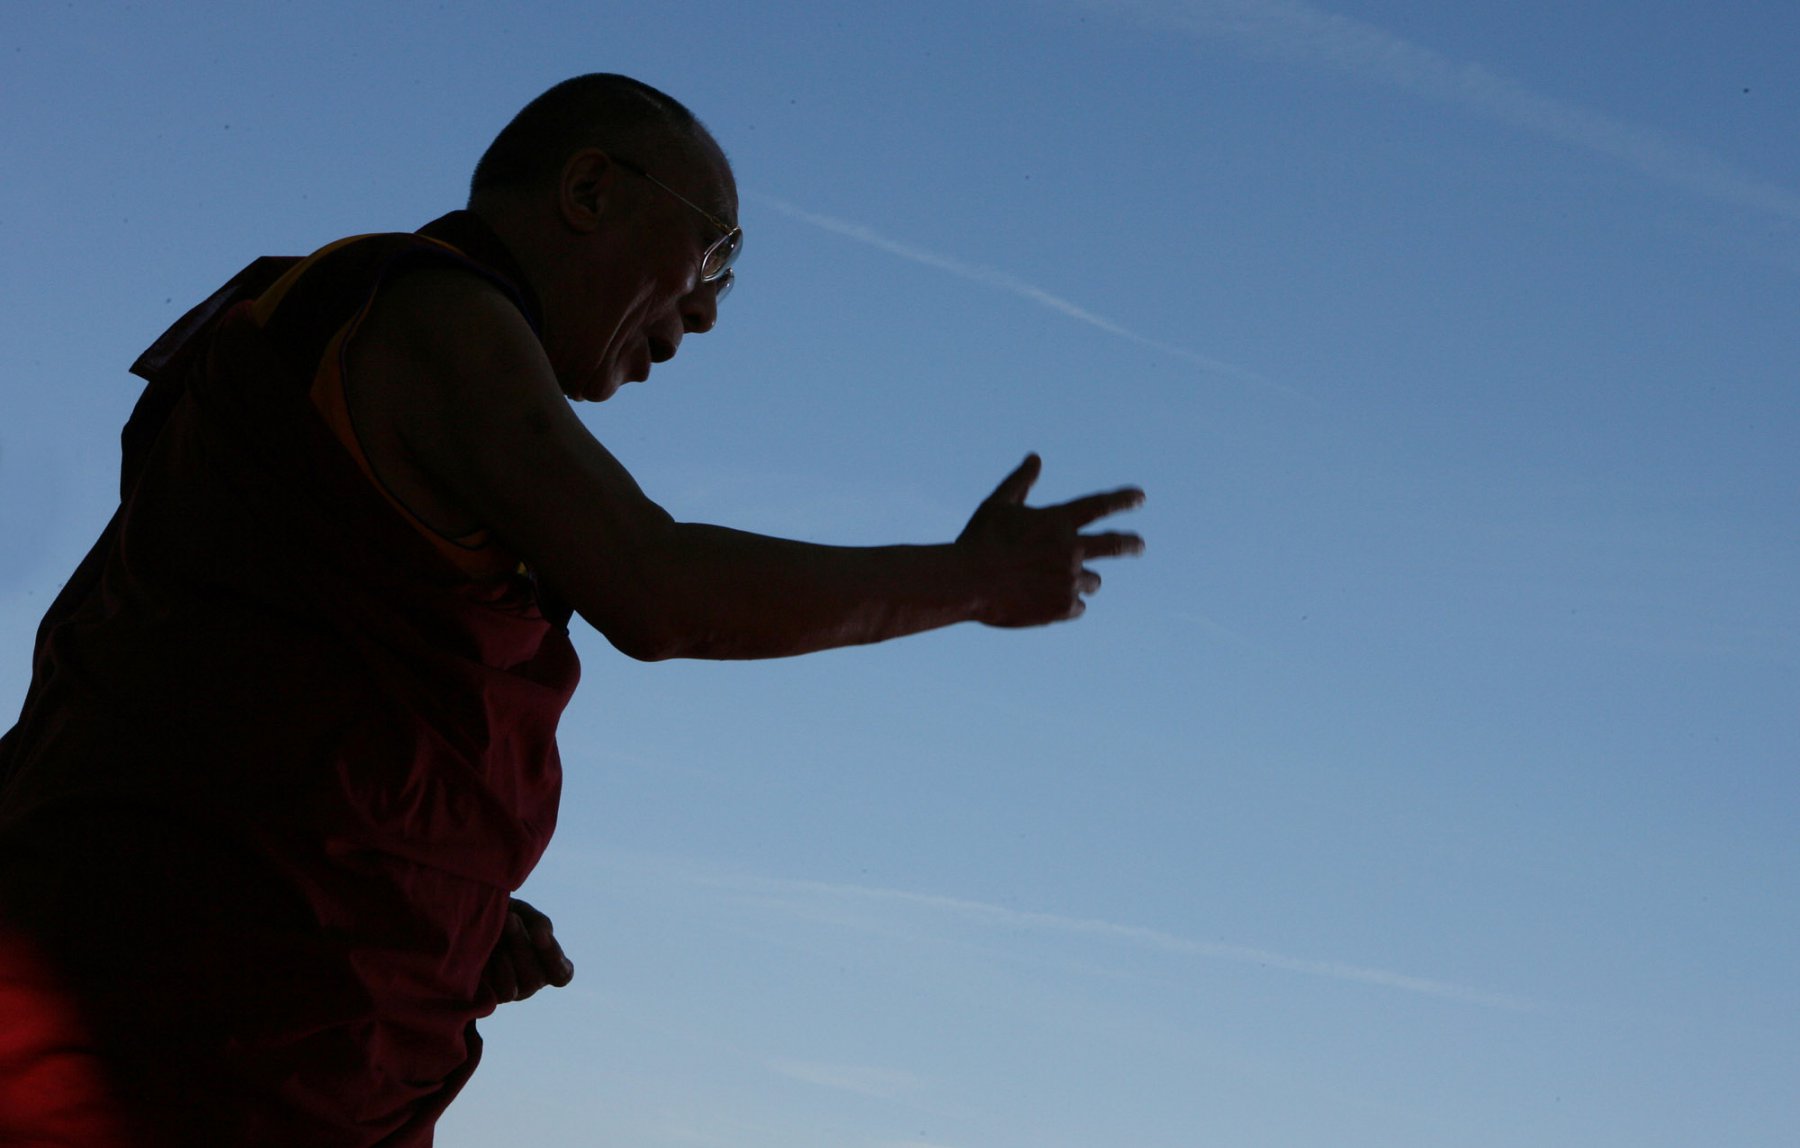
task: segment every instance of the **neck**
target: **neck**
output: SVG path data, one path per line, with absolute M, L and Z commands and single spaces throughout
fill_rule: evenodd
M 535 225 L 531 217 L 533 205 L 521 198 L 500 193 L 487 193 L 471 199 L 467 208 L 488 225 L 505 245 L 527 279 L 527 284 L 540 300 L 548 299 L 554 290 L 554 268 L 557 264 L 543 238 L 543 228 Z

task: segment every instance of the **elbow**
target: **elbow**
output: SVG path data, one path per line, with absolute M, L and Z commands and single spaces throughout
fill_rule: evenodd
M 628 657 L 641 662 L 658 662 L 682 656 L 682 644 L 676 640 L 673 634 L 644 627 L 596 627 L 614 648 Z
M 612 641 L 612 645 L 620 652 L 637 661 L 649 663 L 669 660 L 682 656 L 681 651 L 672 645 L 655 645 L 636 643 L 624 643 Z
M 706 643 L 670 618 L 635 611 L 630 617 L 601 619 L 590 617 L 590 621 L 616 650 L 628 657 L 641 662 L 656 662 L 685 657 L 704 657 L 702 650 Z
M 729 641 L 722 635 L 709 630 L 699 630 L 672 626 L 662 627 L 633 626 L 626 627 L 601 628 L 602 633 L 613 647 L 630 658 L 643 662 L 656 662 L 675 659 L 726 660 L 769 655 L 753 653 L 744 643 Z
M 735 656 L 729 652 L 737 645 L 731 618 L 718 610 L 710 582 L 694 576 L 693 563 L 678 553 L 666 535 L 659 543 L 635 546 L 632 563 L 619 565 L 603 591 L 588 595 L 586 605 L 575 603 L 585 619 L 619 652 L 637 661 L 654 662 L 680 658 L 706 659 Z

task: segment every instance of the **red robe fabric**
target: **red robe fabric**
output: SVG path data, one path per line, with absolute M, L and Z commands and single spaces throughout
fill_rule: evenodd
M 43 620 L 22 719 L 0 744 L 0 1011 L 0 1104 L 36 1094 L 53 1144 L 59 1102 L 75 1121 L 116 1121 L 129 1143 L 394 1148 L 429 1144 L 434 1120 L 472 1070 L 480 1049 L 473 1022 L 495 1006 L 480 977 L 504 923 L 508 900 L 539 858 L 554 828 L 561 775 L 554 732 L 579 671 L 560 611 L 527 575 L 483 585 L 460 576 L 379 494 L 311 407 L 307 390 L 324 344 L 387 280 L 423 263 L 457 263 L 500 284 L 534 320 L 536 307 L 502 245 L 475 217 L 459 212 L 424 229 L 461 251 L 412 235 L 366 236 L 314 261 L 261 328 L 249 303 L 296 260 L 259 260 L 176 325 L 132 368 L 150 381 L 125 432 L 121 508 Z M 28 1126 L 32 1114 L 0 1114 L 0 1140 Z

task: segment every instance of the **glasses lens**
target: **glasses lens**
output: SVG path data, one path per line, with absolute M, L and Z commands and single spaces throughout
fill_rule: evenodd
M 721 277 L 715 280 L 714 306 L 717 307 L 730 292 L 735 282 L 735 274 L 728 269 Z
M 736 228 L 715 242 L 704 254 L 701 270 L 702 281 L 712 281 L 727 273 L 735 261 L 742 247 L 742 230 Z

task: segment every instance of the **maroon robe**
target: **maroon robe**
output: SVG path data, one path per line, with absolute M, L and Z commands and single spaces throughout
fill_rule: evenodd
M 536 304 L 501 243 L 475 216 L 458 212 L 423 229 L 458 250 L 412 235 L 366 236 L 316 257 L 261 327 L 251 302 L 296 260 L 260 259 L 172 328 L 132 369 L 150 381 L 125 432 L 121 508 L 43 619 L 23 716 L 0 746 L 0 1000 L 41 999 L 73 1093 L 103 1090 L 140 1143 L 283 1146 L 426 1146 L 436 1117 L 468 1076 L 480 1051 L 473 1021 L 495 1007 L 480 978 L 516 890 L 543 852 L 555 823 L 561 772 L 553 733 L 579 673 L 565 621 L 527 573 L 485 585 L 458 573 L 379 493 L 315 412 L 307 392 L 324 346 L 387 280 L 413 266 L 458 264 L 499 284 L 535 323 Z M 13 1025 L 0 1040 L 0 1100 L 19 1092 L 32 1060 L 28 1025 Z

